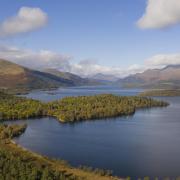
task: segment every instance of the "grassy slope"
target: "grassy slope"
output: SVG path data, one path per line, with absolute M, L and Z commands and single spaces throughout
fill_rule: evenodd
M 15 75 L 19 74 L 24 73 L 24 69 L 20 66 L 16 64 L 10 62 L 0 59 L 0 74 L 9 75 Z

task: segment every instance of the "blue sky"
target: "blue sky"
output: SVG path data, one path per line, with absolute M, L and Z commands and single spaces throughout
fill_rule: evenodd
M 2 45 L 13 46 L 34 51 L 47 50 L 70 56 L 72 57 L 74 63 L 88 59 L 102 66 L 126 68 L 134 64 L 143 64 L 145 60 L 159 54 L 177 54 L 180 50 L 179 41 L 180 43 L 180 26 L 177 24 L 171 27 L 163 28 L 139 28 L 136 24 L 145 12 L 147 4 L 147 0 L 66 0 L 55 0 L 51 1 L 47 0 L 30 0 L 26 1 L 14 0 L 1 0 L 0 5 L 0 23 L 6 20 L 10 17 L 15 16 L 21 7 L 39 8 L 48 15 L 48 24 L 42 28 L 35 31 L 31 31 L 26 33 L 20 33 L 14 36 L 0 38 L 0 43 Z M 168 0 L 156 0 L 159 1 L 170 1 Z

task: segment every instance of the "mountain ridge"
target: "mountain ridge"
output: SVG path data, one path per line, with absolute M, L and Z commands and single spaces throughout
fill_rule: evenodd
M 92 76 L 89 77 L 95 80 L 98 80 L 104 82 L 114 82 L 118 80 L 118 79 L 119 78 L 114 75 L 105 74 L 101 73 L 98 73 Z
M 132 87 L 141 88 L 163 88 L 168 89 L 166 88 L 175 89 L 180 88 L 180 65 L 169 65 L 161 69 L 149 69 L 141 73 L 137 73 L 133 75 L 130 75 L 122 79 L 120 79 L 116 82 L 122 85 L 123 87 L 127 87 L 134 88 Z
M 56 69 L 46 69 L 42 72 L 44 72 L 54 75 L 58 77 L 63 78 L 70 81 L 75 85 L 81 86 L 84 85 L 98 85 L 100 82 L 96 80 L 89 78 L 84 78 L 78 75 L 68 72 L 63 72 Z
M 2 59 L 0 59 L 0 89 L 20 92 L 28 91 L 38 89 L 50 89 L 54 88 L 63 87 L 73 86 L 80 85 L 79 83 L 76 84 L 77 81 L 73 81 L 72 77 L 76 77 L 77 78 L 78 76 L 71 74 L 71 77 L 67 78 L 66 78 L 62 76 L 58 76 L 54 74 L 46 72 L 34 70 L 27 68 L 12 62 Z M 81 80 L 81 86 L 84 82 L 85 85 L 87 82 L 84 78 L 82 82 Z M 65 72 L 63 76 L 67 75 Z M 60 73 L 63 74 L 63 72 Z

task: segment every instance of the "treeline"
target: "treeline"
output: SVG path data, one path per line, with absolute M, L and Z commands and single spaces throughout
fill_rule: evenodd
M 0 140 L 9 139 L 10 139 L 14 137 L 16 137 L 20 135 L 25 131 L 27 126 L 26 124 L 22 125 L 8 125 L 0 124 Z
M 2 125 L 1 123 L 0 128 L 0 180 L 90 180 L 94 179 L 99 180 L 118 180 L 116 178 L 109 176 L 108 171 L 98 170 L 100 171 L 87 171 L 87 169 L 78 169 L 73 168 L 69 165 L 63 161 L 57 160 L 53 160 L 30 152 L 21 148 L 14 144 L 10 140 L 11 138 L 21 134 L 25 131 L 26 125 Z
M 26 119 L 35 117 L 42 116 L 46 114 L 46 112 L 44 112 L 43 103 L 42 103 L 39 101 L 34 100 L 21 97 L 17 97 L 13 95 L 7 94 L 3 92 L 0 92 L 0 120 L 7 120 L 22 119 Z
M 67 176 L 62 172 L 54 170 L 47 165 L 40 162 L 33 162 L 35 161 L 28 158 L 30 157 L 25 154 L 27 153 L 21 154 L 16 154 L 11 151 L 7 151 L 7 149 L 2 147 L 0 150 L 0 179 L 3 180 L 10 180 L 12 179 L 17 180 L 15 179 L 22 180 L 26 179 L 29 180 L 67 180 L 78 179 L 74 177 L 71 178 Z
M 126 115 L 130 115 L 134 113 L 136 109 L 140 108 L 159 107 L 167 106 L 169 104 L 168 103 L 161 101 L 154 100 L 149 98 L 137 97 L 129 97 L 117 96 L 108 94 L 104 94 L 102 95 L 88 96 L 72 97 L 68 97 L 64 98 L 61 100 L 48 103 L 47 114 L 51 116 L 55 116 L 58 119 L 63 122 L 71 122 L 85 120 L 103 118 L 114 117 Z
M 91 167 L 87 166 L 84 166 L 80 165 L 79 168 L 80 169 L 84 170 L 83 171 L 92 173 L 102 176 L 112 176 L 113 175 L 113 171 L 112 170 L 108 170 L 96 168 Z
M 158 97 L 165 96 L 180 96 L 180 90 L 152 90 L 150 91 L 146 91 L 139 94 L 141 96 L 152 96 L 157 97 L 160 96 Z
M 92 96 L 66 97 L 60 100 L 47 103 L 43 103 L 39 101 L 5 94 L 6 93 L 0 93 L 0 120 L 28 119 L 29 118 L 47 116 L 52 116 L 58 118 L 62 122 L 72 122 L 84 120 L 103 118 L 114 117 L 133 114 L 137 108 L 161 107 L 169 105 L 168 103 L 161 101 L 154 100 L 149 98 L 139 97 L 128 97 L 118 96 L 107 94 L 98 95 Z

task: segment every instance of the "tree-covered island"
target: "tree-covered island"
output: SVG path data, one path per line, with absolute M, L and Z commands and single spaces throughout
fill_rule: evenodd
M 117 96 L 109 94 L 101 94 L 103 95 L 88 96 L 72 97 L 68 97 L 64 98 L 61 100 L 48 103 L 48 110 L 47 114 L 53 116 L 54 116 L 62 122 L 74 122 L 83 120 L 87 120 L 105 118 L 123 116 L 128 115 L 132 115 L 136 110 L 137 109 L 142 108 L 159 107 L 163 107 L 168 105 L 168 103 L 161 101 L 154 100 L 150 98 L 137 97 L 133 97 Z
M 55 117 L 62 122 L 74 122 L 84 120 L 96 119 L 101 118 L 115 117 L 133 114 L 137 109 L 142 108 L 159 107 L 163 107 L 168 106 L 168 103 L 162 101 L 158 101 L 150 98 L 142 97 L 133 97 L 119 96 L 108 94 L 97 95 L 91 96 L 67 97 L 60 100 L 47 103 L 43 103 L 39 101 L 16 96 L 7 94 L 0 92 L 0 120 L 9 120 L 22 119 L 33 118 L 37 117 L 50 116 Z

